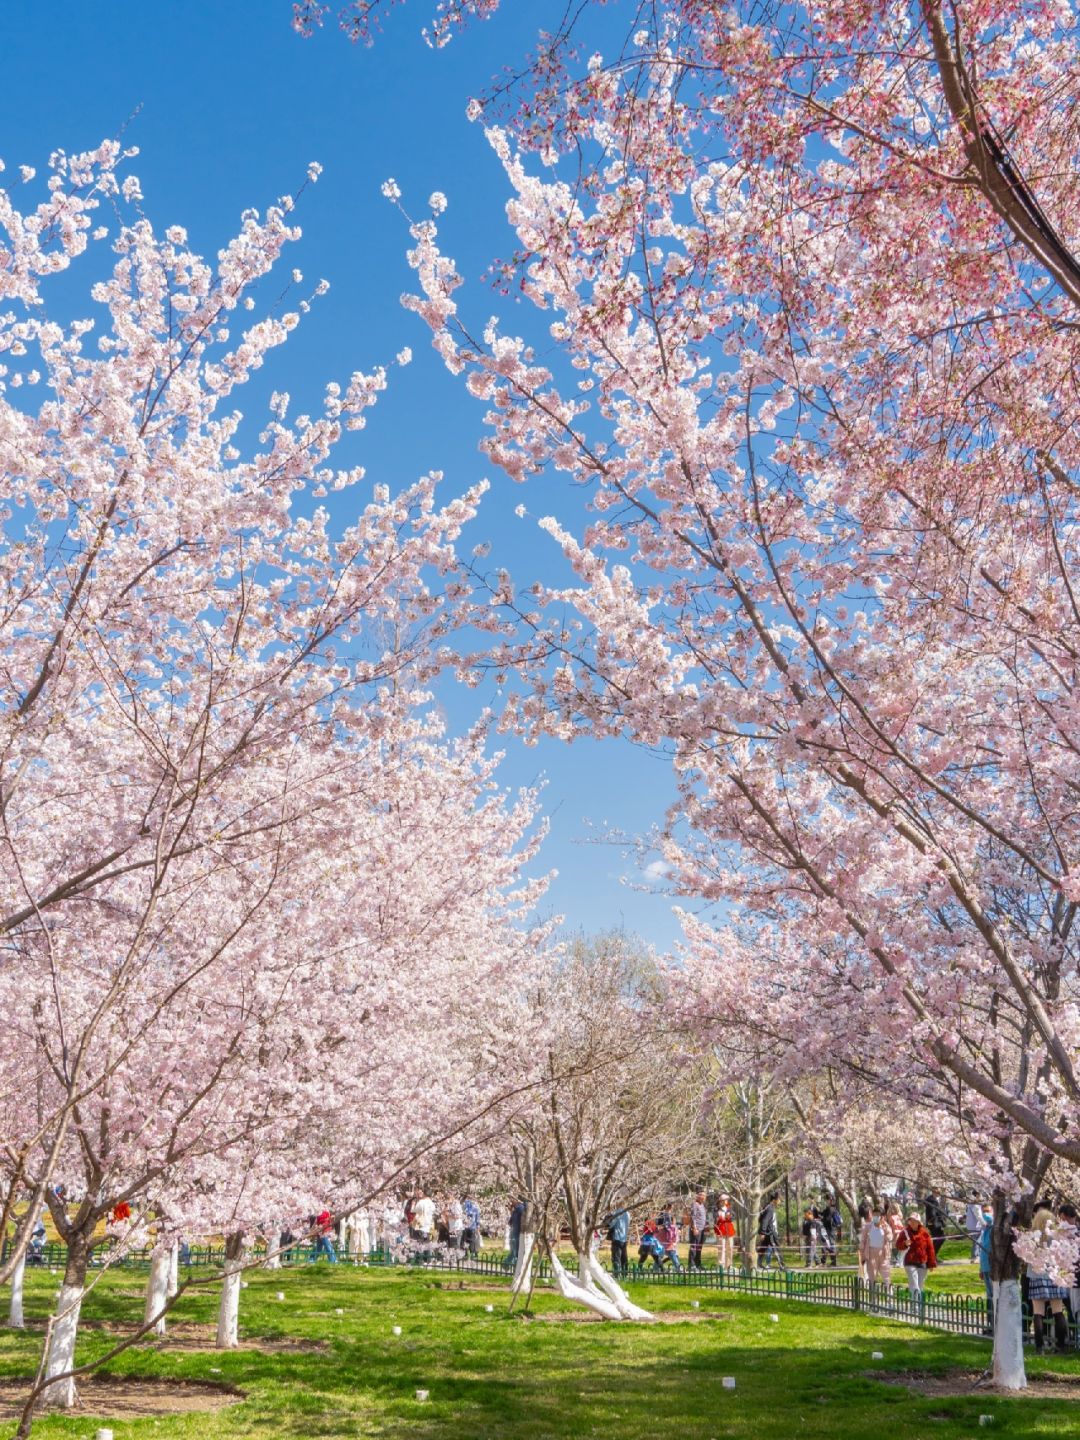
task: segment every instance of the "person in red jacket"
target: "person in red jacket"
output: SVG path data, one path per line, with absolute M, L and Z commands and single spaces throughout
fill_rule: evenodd
M 906 1227 L 897 1238 L 897 1248 L 901 1255 L 907 1278 L 910 1292 L 914 1297 L 923 1291 L 928 1270 L 936 1268 L 937 1262 L 933 1239 L 917 1214 L 912 1213 L 907 1218 Z
M 722 1193 L 719 1198 L 714 1229 L 718 1244 L 718 1265 L 722 1270 L 733 1266 L 733 1252 L 736 1229 L 729 1195 Z

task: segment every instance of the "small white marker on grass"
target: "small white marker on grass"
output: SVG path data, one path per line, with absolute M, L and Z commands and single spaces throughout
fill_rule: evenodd
M 991 1414 L 984 1414 L 979 1416 L 979 1427 L 988 1427 L 994 1424 L 995 1417 Z
M 724 1376 L 722 1379 L 722 1387 L 726 1389 L 735 1389 L 736 1385 L 736 1381 L 735 1377 L 729 1376 Z
M 400 1336 L 402 1333 L 402 1328 L 399 1324 L 392 1327 L 392 1334 L 395 1336 Z
M 418 1402 L 426 1402 L 429 1398 L 429 1391 L 426 1389 L 417 1389 L 415 1392 L 415 1397 Z
M 778 1314 L 770 1314 L 768 1318 L 773 1323 L 779 1323 L 779 1318 L 780 1318 Z
M 335 1310 L 335 1314 L 340 1316 L 344 1314 L 344 1310 L 343 1307 L 337 1307 Z
M 694 1299 L 691 1303 L 693 1310 L 700 1310 L 700 1302 Z
M 883 1360 L 884 1356 L 883 1352 L 877 1351 L 873 1351 L 871 1354 L 871 1360 Z
M 95 1440 L 113 1440 L 113 1430 L 110 1428 L 105 1428 L 103 1427 L 96 1430 Z
M 285 1292 L 279 1291 L 276 1294 L 276 1299 L 279 1301 L 285 1301 Z
M 494 1308 L 493 1304 L 485 1304 L 485 1313 L 494 1313 Z

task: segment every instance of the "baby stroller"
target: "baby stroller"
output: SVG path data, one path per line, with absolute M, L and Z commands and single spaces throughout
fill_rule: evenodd
M 644 1266 L 651 1257 L 655 1269 L 662 1271 L 665 1253 L 664 1245 L 656 1233 L 646 1231 L 641 1237 L 638 1259 L 640 1265 Z

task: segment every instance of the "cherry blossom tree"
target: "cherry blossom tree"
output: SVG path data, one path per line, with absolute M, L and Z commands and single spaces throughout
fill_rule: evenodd
M 363 468 L 334 466 L 333 455 L 387 382 L 383 370 L 327 386 L 319 415 L 289 417 L 290 397 L 275 391 L 263 432 L 250 438 L 233 401 L 310 304 L 257 317 L 262 281 L 298 237 L 292 197 L 245 220 L 213 267 L 192 252 L 180 227 L 156 235 L 114 143 L 84 155 L 53 154 L 45 199 L 29 210 L 0 193 L 1 451 L 4 477 L 0 699 L 0 1000 L 11 1023 L 2 1060 L 3 1223 L 24 1204 L 5 1274 L 14 1271 L 44 1201 L 68 1246 L 68 1266 L 48 1341 L 46 1402 L 72 1404 L 71 1359 L 96 1227 L 121 1203 L 142 1223 L 160 1206 L 176 1222 L 195 1167 L 229 1156 L 317 1093 L 320 1066 L 384 1085 L 393 1072 L 404 1082 L 388 1092 L 405 1112 L 422 1094 L 416 1067 L 402 1066 L 403 1027 L 378 1040 L 390 1006 L 427 1040 L 428 1130 L 437 1129 L 482 1061 L 477 1015 L 484 984 L 511 990 L 535 939 L 517 928 L 543 887 L 519 877 L 535 850 L 533 796 L 504 803 L 478 733 L 451 745 L 429 712 L 427 685 L 442 664 L 458 604 L 453 543 L 483 489 L 437 508 L 433 475 L 394 496 L 382 486 L 336 529 L 318 498 L 362 485 Z M 111 237 L 113 261 L 91 275 L 102 318 L 60 322 L 43 304 L 49 280 L 78 259 L 91 267 Z M 81 1174 L 83 1199 L 71 1210 L 50 1189 L 58 1173 Z M 467 1033 L 475 1069 L 449 1058 Z
M 797 925 L 784 930 L 759 929 L 750 948 L 737 928 L 712 929 L 699 919 L 686 921 L 693 943 L 674 981 L 673 1006 L 690 1030 L 725 1043 L 724 1054 L 733 1079 L 761 1073 L 762 1065 L 785 1082 L 802 1125 L 797 1151 L 841 1188 L 845 1170 L 867 1180 L 881 1170 L 994 1194 L 996 1216 L 991 1260 L 1007 1280 L 1018 1275 L 1015 1223 L 1024 1225 L 1050 1174 L 1053 1157 L 1012 1120 L 963 1084 L 906 1028 L 887 983 L 856 955 L 839 957 L 835 940 L 802 946 Z M 959 1044 L 966 1056 L 992 1057 L 995 1076 L 1020 1094 L 1029 1083 L 1037 1052 L 1031 1036 L 1000 1000 L 971 985 L 952 1001 Z M 995 1361 L 1009 1374 L 1022 1359 L 1019 1315 L 995 1327 Z M 815 1028 L 805 1024 L 808 1007 L 818 1019 Z M 939 978 L 942 994 L 948 995 L 949 974 Z
M 138 182 L 119 179 L 120 148 L 109 143 L 89 155 L 54 154 L 47 200 L 24 214 L 3 194 L 0 290 L 6 302 L 0 443 L 8 486 L 3 555 L 4 637 L 2 773 L 4 985 L 29 972 L 46 976 L 40 1001 L 25 992 L 11 1011 L 38 1026 L 34 1005 L 47 1005 L 62 1043 L 60 1104 L 5 1130 L 17 1173 L 31 1150 L 45 1142 L 48 1156 L 27 1214 L 39 1206 L 76 1102 L 105 1072 L 87 1070 L 89 1052 L 120 994 L 152 961 L 171 897 L 192 891 L 198 874 L 247 878 L 249 905 L 274 888 L 275 845 L 300 808 L 326 802 L 303 784 L 334 788 L 333 760 L 319 760 L 332 731 L 373 744 L 364 707 L 380 683 L 412 673 L 414 686 L 443 628 L 441 603 L 424 577 L 447 571 L 451 541 L 477 496 L 435 510 L 432 476 L 393 499 L 382 489 L 335 538 L 324 510 L 294 504 L 295 494 L 356 486 L 364 471 L 329 467 L 331 452 L 386 382 L 382 371 L 328 387 L 321 416 L 287 421 L 288 396 L 275 392 L 261 445 L 246 459 L 237 445 L 240 415 L 222 406 L 295 326 L 296 311 L 253 320 L 232 339 L 228 325 L 256 304 L 252 291 L 298 234 L 288 197 L 261 218 L 252 212 L 214 270 L 189 251 L 179 227 L 159 238 L 138 211 Z M 107 326 L 91 351 L 92 320 L 46 320 L 41 290 L 108 229 L 92 228 L 102 207 L 119 207 L 115 266 L 93 289 Z M 96 979 L 87 1013 L 69 1019 L 60 972 L 71 944 L 89 960 L 104 928 L 113 958 Z M 357 640 L 385 623 L 400 637 L 393 647 L 357 653 Z M 307 771 L 292 767 L 293 753 L 310 736 L 318 737 Z M 126 941 L 109 928 L 116 905 L 126 914 Z
M 970 1128 L 998 1150 L 994 1268 L 1000 1290 L 996 1378 L 1023 1384 L 1008 1206 L 1028 1204 L 1051 1157 L 1079 1161 L 1073 696 L 1080 631 L 1074 586 L 1077 468 L 1074 386 L 1080 269 L 1075 258 L 1075 16 L 1061 7 L 1007 0 L 991 6 L 875 3 L 775 9 L 672 2 L 642 9 L 632 36 L 613 30 L 610 56 L 594 53 L 583 73 L 537 63 L 520 106 L 503 90 L 503 123 L 487 130 L 512 190 L 508 213 L 519 248 L 504 273 L 545 315 L 549 341 L 469 324 L 454 296 L 460 280 L 430 221 L 414 223 L 411 259 L 421 292 L 405 302 L 431 327 L 437 351 L 487 407 L 487 455 L 516 480 L 560 470 L 591 495 L 592 518 L 540 518 L 576 580 L 517 591 L 509 575 L 486 576 L 495 643 L 480 663 L 529 677 L 509 716 L 529 733 L 619 735 L 670 749 L 683 792 L 666 855 L 685 892 L 798 931 L 793 960 L 811 980 L 837 964 L 862 992 L 867 1035 L 907 1047 L 966 1102 Z M 808 1048 L 826 1047 L 825 1005 L 804 1014 Z
M 351 846 L 320 854 L 318 879 L 288 921 L 302 929 L 301 949 L 311 958 L 278 1029 L 277 1052 L 269 1061 L 263 1045 L 257 1061 L 268 1077 L 251 1082 L 253 1095 L 273 1088 L 272 1114 L 240 1154 L 222 1153 L 213 1178 L 201 1170 L 192 1228 L 226 1232 L 233 1251 L 223 1291 L 218 1344 L 235 1345 L 240 1271 L 248 1238 L 260 1231 L 273 1249 L 282 1221 L 330 1208 L 336 1215 L 349 1214 L 395 1185 L 427 1156 L 442 1163 L 481 1144 L 503 1124 L 503 1110 L 522 1089 L 534 1032 L 524 997 L 549 966 L 548 927 L 528 923 L 546 882 L 522 879 L 521 868 L 535 856 L 543 831 L 536 827 L 536 797 L 527 791 L 511 802 L 494 787 L 495 762 L 482 754 L 483 730 L 447 746 L 429 738 L 387 769 L 387 803 L 374 806 L 371 826 L 356 830 Z
M 73 1215 L 55 1195 L 49 1202 L 69 1255 L 44 1373 L 43 1403 L 73 1403 L 73 1354 L 89 1253 L 101 1221 L 121 1202 L 138 1210 L 127 1243 L 142 1243 L 151 1211 L 160 1222 L 144 1317 L 161 1329 L 175 1227 L 228 1234 L 218 1344 L 234 1346 L 246 1237 L 258 1228 L 275 1238 L 282 1219 L 332 1206 L 338 1213 L 372 1198 L 426 1147 L 467 1130 L 517 1087 L 529 1031 L 519 1021 L 520 992 L 542 963 L 544 930 L 522 925 L 544 885 L 519 878 L 539 839 L 532 794 L 505 803 L 478 733 L 447 747 L 430 734 L 403 746 L 342 797 L 355 813 L 331 852 L 301 823 L 292 835 L 305 858 L 283 910 L 267 912 L 244 948 L 188 985 L 186 1006 L 143 1028 L 123 1059 L 76 1109 L 72 1141 L 60 1157 L 69 1177 L 79 1167 L 84 1198 Z M 145 982 L 113 1014 L 111 1033 L 132 1029 L 150 993 Z
M 690 1119 L 682 1077 L 684 1070 L 673 1038 L 649 1018 L 654 995 L 645 958 L 623 935 L 615 934 L 569 946 L 558 969 L 534 989 L 533 1001 L 539 1020 L 534 1064 L 536 1083 L 508 1117 L 504 1147 L 506 1172 L 516 1196 L 527 1202 L 513 1293 L 527 1290 L 534 1245 L 548 1256 L 559 1293 L 611 1321 L 649 1318 L 598 1260 L 595 1242 L 612 1212 L 654 1202 L 678 1174 L 698 1168 L 700 1137 Z M 565 1227 L 577 1256 L 576 1277 L 562 1265 L 555 1241 Z

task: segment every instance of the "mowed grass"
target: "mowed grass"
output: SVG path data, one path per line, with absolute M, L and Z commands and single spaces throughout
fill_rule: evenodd
M 379 1271 L 321 1264 L 274 1273 L 251 1270 L 241 1303 L 241 1339 L 322 1341 L 327 1348 L 289 1353 L 248 1349 L 220 1352 L 141 1344 L 110 1363 L 112 1373 L 231 1383 L 247 1393 L 243 1403 L 215 1412 L 132 1419 L 41 1417 L 35 1436 L 91 1438 L 97 1423 L 112 1423 L 116 1440 L 239 1437 L 409 1437 L 414 1440 L 576 1440 L 594 1436 L 620 1440 L 727 1440 L 877 1440 L 968 1440 L 980 1432 L 979 1415 L 994 1414 L 994 1433 L 1016 1437 L 1072 1436 L 1080 1432 L 1080 1407 L 1063 1400 L 923 1397 L 869 1378 L 867 1371 L 982 1369 L 989 1346 L 824 1307 L 699 1291 L 702 1310 L 725 1312 L 725 1318 L 654 1326 L 529 1322 L 508 1315 L 508 1293 L 495 1287 L 456 1289 L 456 1279 L 431 1272 Z M 101 1278 L 83 1308 L 86 1320 L 124 1323 L 140 1319 L 142 1274 L 118 1271 Z M 36 1360 L 41 1331 L 0 1331 L 0 1377 L 27 1376 Z M 28 1277 L 27 1318 L 40 1323 L 60 1278 L 38 1271 Z M 634 1297 L 658 1311 L 688 1309 L 695 1292 L 641 1285 Z M 174 1315 L 177 1321 L 210 1323 L 215 1318 L 215 1292 L 185 1293 Z M 115 1334 L 87 1327 L 80 1340 L 80 1362 L 116 1343 Z M 555 1296 L 538 1292 L 533 1307 L 539 1312 L 572 1310 Z M 1080 1373 L 1080 1359 L 1053 1356 L 1045 1368 Z M 736 1390 L 723 1389 L 722 1376 L 735 1376 Z M 418 1387 L 431 1392 L 427 1404 L 415 1400 Z

